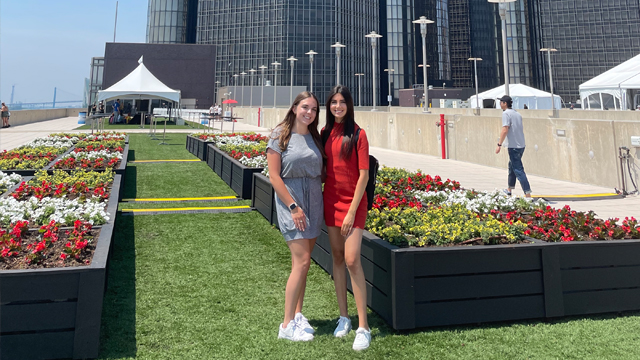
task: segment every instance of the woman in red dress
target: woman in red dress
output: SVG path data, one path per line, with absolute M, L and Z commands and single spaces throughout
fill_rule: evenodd
M 354 110 L 353 99 L 347 87 L 337 86 L 330 92 L 326 105 L 327 112 L 326 126 L 321 133 L 327 158 L 326 169 L 326 178 L 323 195 L 325 220 L 332 250 L 334 283 L 340 312 L 340 317 L 333 336 L 344 338 L 352 328 L 348 313 L 347 302 L 346 269 L 349 271 L 358 314 L 359 324 L 353 346 L 353 350 L 363 350 L 370 346 L 371 336 L 367 320 L 366 285 L 360 257 L 362 236 L 367 214 L 367 200 L 365 192 L 369 171 L 369 146 L 365 131 L 361 128 L 357 140 L 355 136 L 359 128 L 354 119 Z

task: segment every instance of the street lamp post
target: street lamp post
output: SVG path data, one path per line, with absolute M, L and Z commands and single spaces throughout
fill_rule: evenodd
M 428 89 L 427 66 L 426 43 L 427 25 L 435 22 L 428 19 L 424 16 L 422 16 L 417 20 L 412 21 L 415 24 L 420 24 L 421 34 L 422 39 L 423 67 L 424 94 L 425 102 L 425 107 L 423 107 L 423 112 L 428 113 L 430 112 L 428 106 Z
M 388 102 L 389 110 L 391 107 L 392 98 L 391 89 L 391 73 L 395 71 L 394 69 L 384 69 L 385 72 L 388 72 Z
M 241 99 L 241 107 L 244 107 L 244 85 L 245 87 L 244 79 L 246 74 L 247 76 L 247 73 L 243 71 L 241 74 L 242 76 L 242 83 L 241 90 L 242 88 Z
M 477 105 L 476 107 L 477 111 L 476 115 L 479 115 L 480 113 L 479 99 L 478 84 L 477 62 L 478 61 L 482 61 L 482 58 L 474 57 L 467 59 L 470 61 L 474 61 L 475 84 L 476 92 L 476 101 Z
M 313 92 L 313 71 L 314 55 L 319 54 L 311 49 L 310 51 L 304 54 L 309 55 L 310 67 L 310 92 L 314 93 Z
M 294 69 L 295 61 L 299 60 L 292 56 L 291 57 L 287 59 L 290 63 L 291 70 L 290 89 L 290 103 L 293 103 L 293 85 L 294 79 L 293 81 L 294 75 Z
M 262 65 L 258 68 L 261 69 L 261 79 L 262 77 L 261 84 L 261 100 L 260 107 L 263 108 L 264 92 L 264 83 L 265 81 L 264 76 L 264 72 L 266 68 L 267 70 L 267 66 L 263 65 Z
M 219 81 L 215 81 L 216 87 L 214 94 L 214 102 L 216 105 L 219 101 L 217 93 L 218 90 L 221 82 Z
M 423 97 L 425 97 L 425 101 L 424 105 L 423 112 L 428 113 L 430 113 L 429 108 L 429 103 L 427 98 L 428 94 L 428 87 L 427 90 L 424 90 L 423 88 Z M 423 64 L 419 64 L 418 67 L 421 68 L 428 68 L 431 66 L 427 64 L 426 66 Z M 425 84 L 422 86 L 426 85 L 428 86 L 425 81 Z M 428 109 L 425 111 L 424 107 Z
M 276 108 L 277 92 L 277 74 L 278 66 L 282 65 L 279 62 L 276 61 L 270 65 L 273 65 L 275 69 L 274 78 L 274 108 Z
M 517 1 L 515 0 L 488 0 L 488 2 L 493 3 L 499 3 L 499 12 L 501 20 L 502 34 L 503 52 L 503 56 L 505 84 L 505 95 L 510 95 L 509 86 L 510 79 L 509 76 L 508 51 L 507 36 L 507 30 L 506 19 L 509 3 Z
M 236 74 L 233 75 L 234 79 L 234 91 L 233 93 L 235 94 L 234 97 L 237 96 L 237 84 L 238 86 L 237 82 L 238 78 L 240 75 Z
M 357 73 L 354 75 L 358 77 L 358 86 L 359 98 L 358 96 L 359 103 L 358 107 L 362 107 L 362 103 L 361 102 L 362 98 L 361 87 L 361 77 L 365 75 L 364 73 Z
M 552 69 L 551 56 L 550 58 L 551 52 L 557 52 L 557 49 L 553 48 L 543 48 L 539 50 L 542 52 L 547 52 L 548 58 L 549 68 L 550 86 L 551 96 L 552 110 L 555 117 L 555 108 L 554 95 L 553 82 L 552 73 Z
M 253 106 L 253 88 L 254 80 L 253 82 L 254 75 L 257 70 L 256 70 L 252 68 L 252 69 L 249 70 L 250 76 L 250 108 L 254 107 Z
M 336 86 L 341 84 L 340 83 L 340 61 L 341 49 L 347 46 L 340 43 L 341 42 L 337 42 L 330 47 L 335 48 L 336 56 Z
M 372 53 L 372 71 L 373 103 L 373 107 L 372 111 L 376 111 L 377 86 L 376 81 L 376 57 L 377 39 L 382 37 L 382 35 L 378 34 L 374 31 L 364 37 L 371 39 Z

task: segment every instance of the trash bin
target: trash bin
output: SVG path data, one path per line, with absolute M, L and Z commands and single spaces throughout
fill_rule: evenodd
M 78 123 L 79 124 L 85 124 L 86 122 L 86 120 L 87 112 L 79 112 Z

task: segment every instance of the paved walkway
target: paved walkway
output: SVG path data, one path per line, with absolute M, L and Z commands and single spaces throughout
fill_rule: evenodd
M 420 169 L 426 173 L 459 181 L 463 187 L 481 190 L 490 190 L 506 188 L 507 170 L 452 160 L 443 160 L 433 156 L 396 151 L 373 147 L 370 152 L 378 158 L 381 164 L 393 167 L 399 167 L 414 171 Z M 76 116 L 13 127 L 6 129 L 0 129 L 0 151 L 17 147 L 26 143 L 36 138 L 57 132 L 69 132 L 78 127 Z M 558 207 L 568 205 L 576 210 L 585 211 L 594 210 L 601 218 L 623 218 L 628 215 L 640 219 L 640 198 L 636 196 L 630 196 L 623 199 L 564 202 L 552 202 L 551 206 Z M 568 195 L 612 193 L 613 189 L 584 184 L 573 183 L 527 174 L 534 194 L 553 195 Z M 268 135 L 269 129 L 254 126 L 237 122 L 234 127 L 236 132 L 252 131 Z M 204 130 L 192 129 L 169 130 L 173 133 L 190 133 Z M 146 133 L 149 129 L 126 130 L 131 133 Z M 224 123 L 224 131 L 231 131 L 231 123 Z M 519 188 L 514 191 L 515 195 L 523 196 L 522 190 Z M 216 123 L 215 129 L 219 129 L 220 124 Z

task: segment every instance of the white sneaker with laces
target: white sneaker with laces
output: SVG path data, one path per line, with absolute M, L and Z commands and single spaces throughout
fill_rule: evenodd
M 307 318 L 301 313 L 297 313 L 295 316 L 294 320 L 296 324 L 296 326 L 303 330 L 305 332 L 310 334 L 314 334 L 316 332 L 313 328 L 309 323 Z
M 337 323 L 338 324 L 334 332 L 334 336 L 337 337 L 343 337 L 347 335 L 351 330 L 352 328 L 350 319 L 346 317 L 340 316 L 340 317 Z
M 313 335 L 305 332 L 296 326 L 295 320 L 291 320 L 287 327 L 283 328 L 283 323 L 279 325 L 279 329 L 278 338 L 281 339 L 285 339 L 293 341 L 311 341 L 314 337 Z
M 353 350 L 357 351 L 366 349 L 370 346 L 371 340 L 371 335 L 370 331 L 360 327 L 361 328 L 358 328 L 356 332 L 356 336 L 353 345 Z

